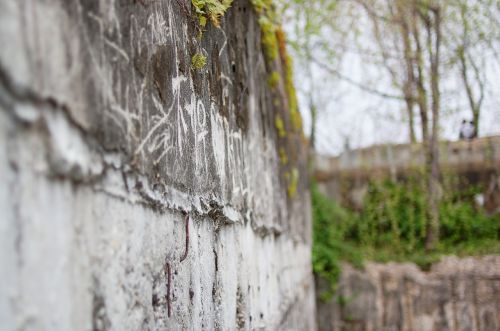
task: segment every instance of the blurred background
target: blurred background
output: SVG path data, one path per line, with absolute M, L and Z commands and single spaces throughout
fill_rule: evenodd
M 340 264 L 344 260 L 361 267 L 365 261 L 390 262 L 415 262 L 424 270 L 447 255 L 474 256 L 499 253 L 500 212 L 500 95 L 500 1 L 455 0 L 451 1 L 374 0 L 324 1 L 281 1 L 279 6 L 294 58 L 295 80 L 305 129 L 312 151 L 314 237 L 313 260 L 316 276 L 330 284 L 320 296 L 334 293 L 342 270 Z
M 422 112 L 418 99 L 425 97 L 429 113 L 432 102 L 432 66 L 434 62 L 439 88 L 439 135 L 442 140 L 457 140 L 462 119 L 472 120 L 479 136 L 500 135 L 500 96 L 498 92 L 500 71 L 499 24 L 500 6 L 498 1 L 455 0 L 435 2 L 427 1 L 428 6 L 439 6 L 438 22 L 431 11 L 414 1 L 355 0 L 345 1 L 330 1 L 324 0 L 302 1 L 293 0 L 281 2 L 283 20 L 295 62 L 295 78 L 305 129 L 318 153 L 336 155 L 348 147 L 357 148 L 386 143 L 422 142 Z M 430 113 L 426 120 L 433 121 Z M 431 60 L 439 52 L 436 61 Z M 439 37 L 439 46 L 435 43 Z

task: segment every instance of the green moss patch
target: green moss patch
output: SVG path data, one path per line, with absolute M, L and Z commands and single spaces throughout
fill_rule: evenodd
M 288 196 L 291 198 L 295 197 L 297 190 L 299 178 L 299 172 L 297 168 L 293 168 L 287 175 L 288 184 L 287 189 Z
M 282 118 L 278 115 L 276 115 L 275 120 L 275 126 L 278 132 L 278 136 L 281 138 L 287 137 L 286 136 L 286 131 L 284 122 Z
M 268 80 L 268 84 L 271 88 L 275 88 L 277 87 L 279 83 L 281 78 L 280 74 L 276 71 L 274 71 L 269 75 Z
M 203 69 L 206 65 L 206 60 L 207 62 L 206 56 L 200 53 L 198 53 L 194 55 L 191 60 L 191 64 L 194 69 L 199 70 Z

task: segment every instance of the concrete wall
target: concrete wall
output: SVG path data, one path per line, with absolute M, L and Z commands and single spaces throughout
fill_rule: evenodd
M 375 331 L 379 330 L 396 331 L 434 331 L 491 331 L 500 329 L 500 256 L 485 256 L 480 258 L 465 258 L 447 257 L 433 266 L 429 272 L 423 272 L 414 264 L 387 264 L 367 263 L 365 270 L 357 270 L 347 265 L 344 266 L 335 299 L 330 302 L 318 304 L 319 330 L 348 331 Z
M 266 83 L 270 72 L 281 67 L 280 58 L 269 64 L 263 57 L 257 19 L 248 0 L 236 0 L 222 20 L 220 29 L 209 26 L 200 40 L 189 0 L 44 0 L 36 1 L 4 0 L 0 2 L 0 292 L 0 318 L 2 330 L 193 330 L 276 329 L 314 330 L 315 303 L 310 260 L 310 210 L 304 146 L 299 132 L 279 138 L 274 125 L 275 114 L 288 117 L 284 94 L 271 90 Z M 197 71 L 191 67 L 191 57 L 199 52 L 207 57 L 207 66 Z M 291 153 L 288 164 L 280 163 L 279 148 Z M 286 193 L 291 184 L 297 186 L 297 194 Z

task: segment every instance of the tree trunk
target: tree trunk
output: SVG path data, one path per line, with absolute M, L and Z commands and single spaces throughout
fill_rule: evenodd
M 401 37 L 403 44 L 403 50 L 404 63 L 406 74 L 405 82 L 403 86 L 403 94 L 404 94 L 407 111 L 409 130 L 409 140 L 411 144 L 416 143 L 416 137 L 414 123 L 414 112 L 413 110 L 415 102 L 415 78 L 413 61 L 414 63 L 414 52 L 411 43 L 411 33 L 408 20 L 407 9 L 407 3 L 398 1 L 396 7 L 398 18 L 400 21 L 399 25 Z
M 439 129 L 440 107 L 440 94 L 439 85 L 440 75 L 439 71 L 440 57 L 441 33 L 441 20 L 439 7 L 435 8 L 431 8 L 434 19 L 432 23 L 430 16 L 426 23 L 428 35 L 428 43 L 429 57 L 431 61 L 431 77 L 432 109 L 432 130 L 428 148 L 428 166 L 430 166 L 428 177 L 429 221 L 427 228 L 426 239 L 426 250 L 435 250 L 439 239 L 439 213 L 440 191 L 439 147 Z
M 418 105 L 421 122 L 422 138 L 423 144 L 427 145 L 429 140 L 428 119 L 428 112 L 427 97 L 424 82 L 424 67 L 423 52 L 420 39 L 420 33 L 418 25 L 418 10 L 416 3 L 413 8 L 412 17 L 412 34 L 415 44 L 415 54 L 414 59 L 416 70 L 416 75 L 415 79 L 417 92 L 417 99 L 416 101 Z
M 479 136 L 479 121 L 482 104 L 484 98 L 485 86 L 485 76 L 482 77 L 477 61 L 477 56 L 468 53 L 470 44 L 468 19 L 467 12 L 467 6 L 463 5 L 461 8 L 461 17 L 463 29 L 461 44 L 458 46 L 457 53 L 459 61 L 461 76 L 464 85 L 472 115 L 473 123 L 475 131 L 475 135 Z M 470 68 L 475 76 L 472 79 L 476 81 L 478 89 L 478 96 L 475 95 L 469 72 Z
M 463 81 L 469 105 L 472 115 L 473 123 L 476 136 L 479 132 L 479 119 L 481 106 L 484 94 L 484 87 L 483 82 L 480 81 L 481 77 L 476 77 L 478 80 L 480 96 L 476 99 L 471 83 L 470 78 L 468 74 L 468 66 L 465 52 L 465 48 L 463 45 L 458 51 L 458 56 L 460 63 L 460 68 L 462 80 Z M 476 70 L 473 63 L 470 65 Z
M 311 119 L 311 127 L 310 144 L 311 150 L 315 150 L 316 130 L 317 114 L 317 110 L 313 100 L 312 96 L 310 96 L 309 104 Z
M 407 110 L 408 121 L 409 131 L 409 140 L 411 144 L 417 143 L 416 142 L 416 137 L 414 125 L 414 120 L 413 107 L 414 103 L 411 97 L 405 97 L 405 101 Z

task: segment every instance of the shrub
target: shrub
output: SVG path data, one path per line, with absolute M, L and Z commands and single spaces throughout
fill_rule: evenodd
M 370 183 L 362 211 L 357 213 L 344 208 L 321 193 L 313 182 L 311 190 L 313 212 L 313 271 L 319 276 L 329 281 L 331 288 L 322 298 L 330 298 L 340 274 L 340 261 L 346 261 L 360 267 L 364 258 L 381 262 L 394 261 L 410 261 L 416 263 L 423 268 L 427 268 L 444 254 L 465 255 L 500 253 L 500 214 L 489 216 L 474 204 L 474 195 L 481 191 L 476 186 L 465 190 L 458 190 L 451 187 L 445 187 L 445 193 L 440 202 L 440 243 L 438 249 L 431 253 L 425 251 L 427 204 L 425 185 L 419 179 L 409 179 L 401 182 L 384 181 Z

